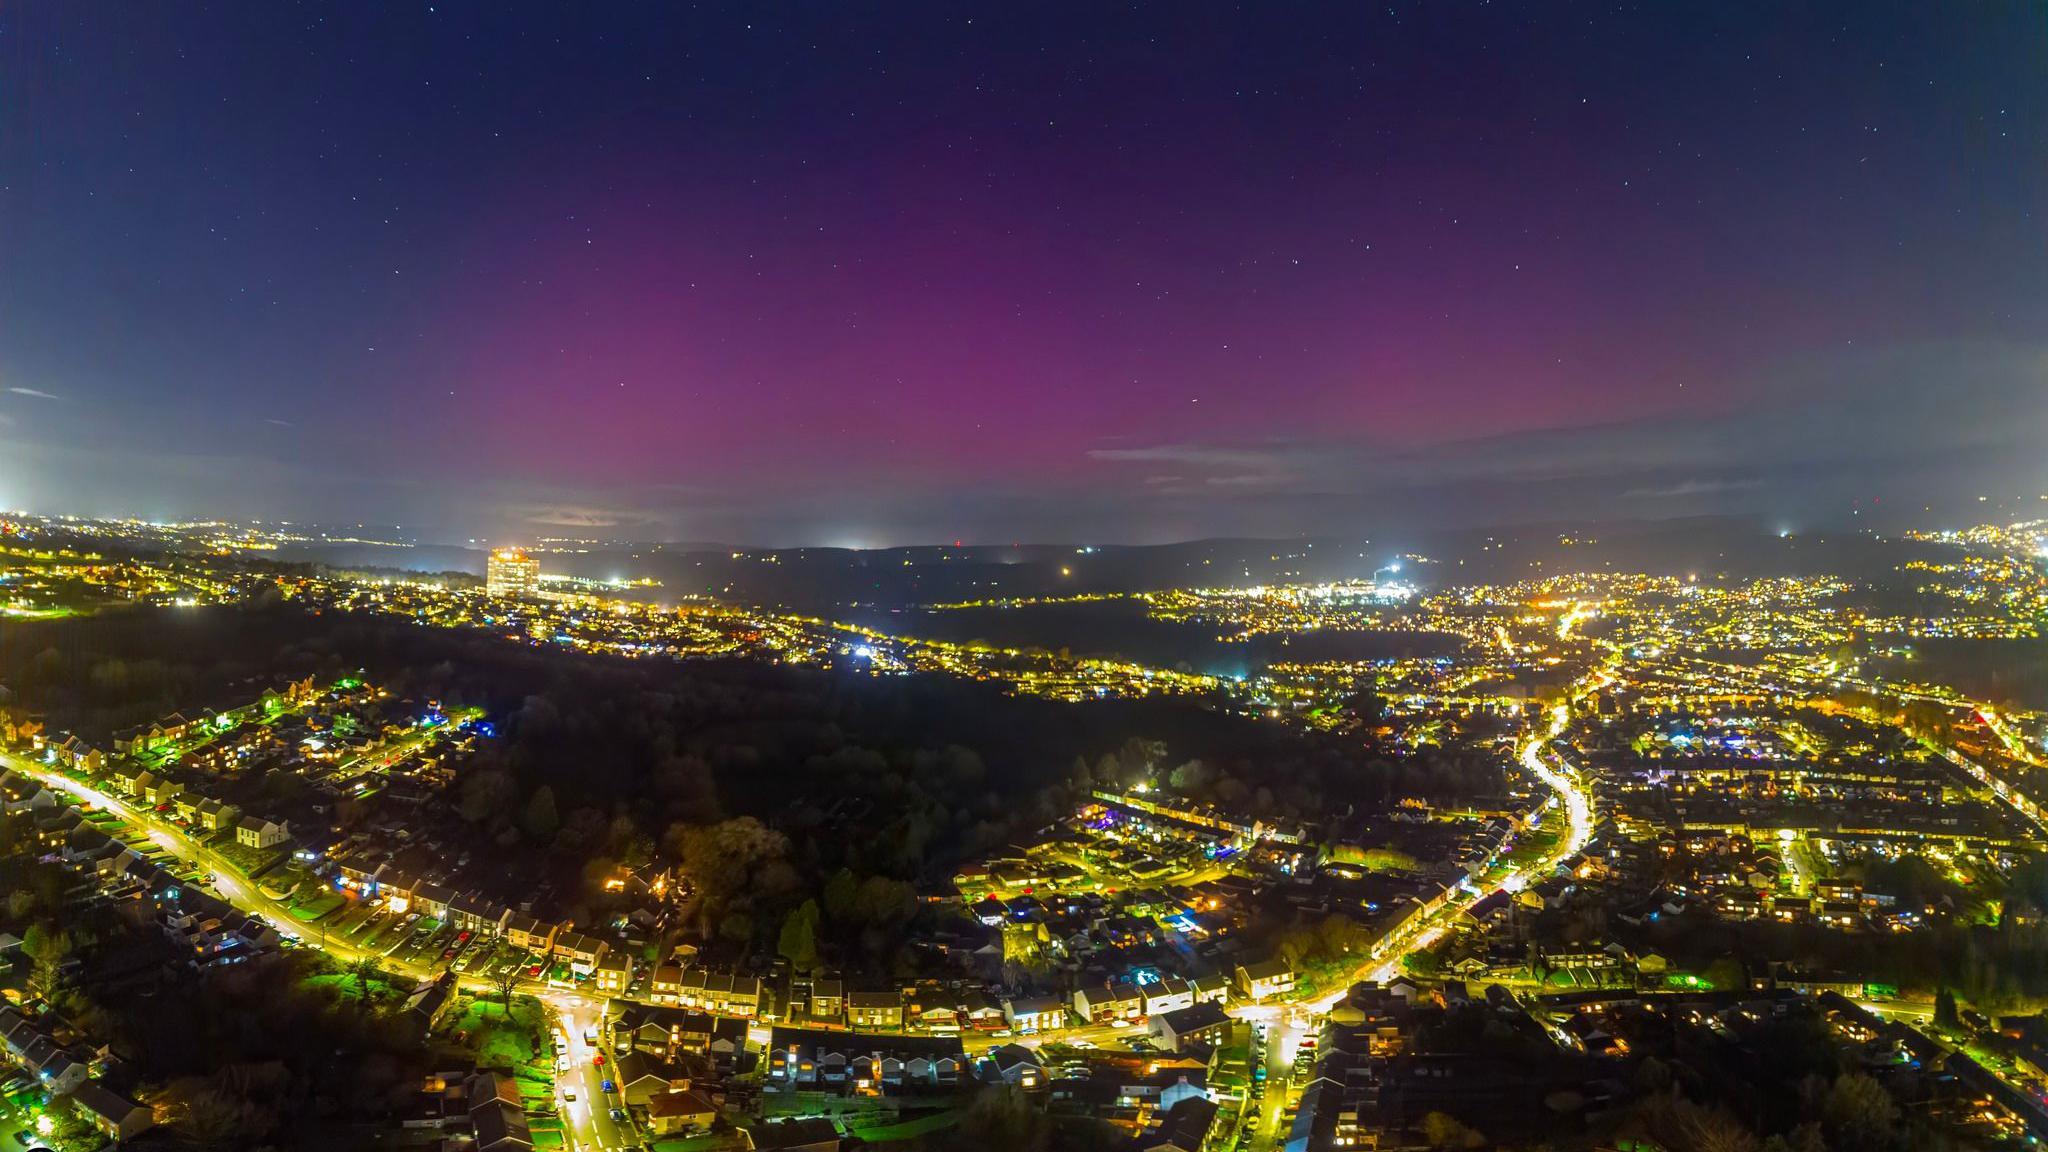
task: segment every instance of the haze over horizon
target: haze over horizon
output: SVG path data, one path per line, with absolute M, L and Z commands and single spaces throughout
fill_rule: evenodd
M 601 23 L 546 6 L 436 3 L 370 8 L 277 5 L 125 10 L 31 3 L 0 11 L 0 504 L 52 512 L 398 523 L 425 540 L 557 536 L 868 546 L 925 541 L 1149 542 L 1222 536 L 1344 535 L 1389 527 L 1738 514 L 1805 528 L 1895 522 L 1899 512 L 2048 493 L 2047 43 L 2028 8 L 1875 4 L 1760 14 L 1735 8 L 1396 5 L 1267 19 L 1256 9 L 1134 6 L 617 9 Z

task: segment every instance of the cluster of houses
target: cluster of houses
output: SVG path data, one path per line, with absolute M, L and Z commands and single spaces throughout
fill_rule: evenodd
M 419 878 L 391 857 L 365 855 L 335 859 L 329 863 L 334 886 L 359 898 L 380 900 L 393 913 L 416 913 L 486 939 L 502 939 L 514 947 L 565 964 L 574 977 L 594 980 L 596 991 L 610 996 L 625 991 L 633 975 L 629 956 L 613 950 L 605 940 L 575 931 L 574 922 L 545 920 L 495 900 L 477 890 L 459 891 L 443 882 Z
M 462 1141 L 458 1146 L 478 1152 L 532 1152 L 535 1142 L 516 1080 L 512 1076 L 492 1070 L 465 1074 L 457 1072 L 433 1074 L 424 1080 L 414 1106 L 402 1123 L 408 1131 Z
M 91 1078 L 95 1056 L 77 1051 L 77 1042 L 59 1043 L 66 1036 L 62 1024 L 53 1027 L 47 1019 L 33 1019 L 14 1007 L 0 1007 L 0 1045 L 22 1073 L 33 1078 L 41 1088 L 52 1095 L 69 1096 L 78 1112 L 108 1140 L 117 1144 L 149 1129 L 154 1123 L 153 1112 Z
M 291 838 L 286 822 L 254 814 L 246 814 L 234 805 L 199 793 L 164 771 L 147 769 L 131 760 L 114 760 L 110 765 L 100 753 L 69 734 L 48 741 L 39 735 L 32 738 L 32 745 L 48 763 L 97 776 L 108 792 L 152 809 L 163 810 L 199 834 L 216 835 L 232 832 L 238 844 L 263 849 L 285 846 Z
M 922 1090 L 949 1090 L 966 1083 L 1001 1083 L 1029 1089 L 1045 1087 L 1047 1074 L 1035 1050 L 1016 1044 L 1000 1045 L 977 1057 L 968 1058 L 958 1037 L 905 1036 L 783 1026 L 772 1029 L 765 1053 L 766 1090 L 772 1092 L 820 1090 L 852 1095 L 880 1095 L 885 1092 L 912 1093 Z
M 710 1129 L 716 1118 L 724 1092 L 715 1089 L 701 1090 L 696 1085 L 708 1073 L 720 1084 L 735 1071 L 744 1071 L 748 1059 L 746 1021 L 681 1008 L 615 1001 L 608 1008 L 608 1038 L 613 1057 L 611 1074 L 622 1102 L 644 1128 L 660 1136 Z
M 117 907 L 144 927 L 154 927 L 175 944 L 192 968 L 203 969 L 239 963 L 274 950 L 281 940 L 274 928 L 193 885 L 96 825 L 76 809 L 40 800 L 48 792 L 35 781 L 16 773 L 0 774 L 0 796 L 6 797 L 11 811 L 28 811 L 32 816 L 28 834 L 39 849 L 91 883 L 99 896 L 115 901 Z

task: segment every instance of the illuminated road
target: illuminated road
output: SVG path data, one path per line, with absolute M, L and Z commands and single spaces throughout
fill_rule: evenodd
M 615 1093 L 609 1095 L 602 1090 L 602 1081 L 612 1073 L 611 1055 L 606 1049 L 601 1028 L 602 1004 L 572 993 L 552 992 L 542 997 L 556 1012 L 567 1034 L 569 1071 L 557 1076 L 556 1099 L 571 1149 L 606 1150 L 638 1147 L 637 1139 L 629 1139 L 610 1117 L 610 1107 L 623 1105 Z M 597 1036 L 595 1045 L 586 1041 L 586 1034 Z M 606 1063 L 600 1067 L 594 1061 L 602 1054 Z M 572 1090 L 577 1099 L 566 1099 Z
M 1558 767 L 1553 768 L 1545 759 L 1546 751 L 1567 727 L 1570 717 L 1569 705 L 1562 703 L 1554 705 L 1548 717 L 1548 729 L 1538 734 L 1532 734 L 1521 747 L 1520 760 L 1524 768 L 1540 779 L 1557 794 L 1565 809 L 1568 832 L 1564 842 L 1554 856 L 1556 860 L 1566 859 L 1584 849 L 1592 838 L 1594 826 L 1591 794 L 1577 777 L 1577 772 L 1558 757 Z
M 283 903 L 266 895 L 256 883 L 243 880 L 232 864 L 213 849 L 129 802 L 36 762 L 8 753 L 0 753 L 0 764 L 113 814 L 142 832 L 169 855 L 211 871 L 218 895 L 243 912 L 262 919 L 277 930 L 346 963 L 369 957 L 384 970 L 417 979 L 437 977 L 438 969 L 389 957 L 376 949 L 364 949 L 292 917 Z M 609 1103 L 599 1089 L 603 1073 L 592 1064 L 595 1051 L 583 1042 L 584 1030 L 596 1027 L 602 1007 L 574 994 L 535 986 L 523 988 L 551 1007 L 570 1028 L 571 1071 L 568 1081 L 576 1087 L 577 1102 L 558 1102 L 571 1150 L 635 1148 L 608 1116 Z M 493 984 L 479 977 L 464 977 L 459 982 L 470 991 L 488 995 L 497 992 Z
M 1464 909 L 1500 890 L 1517 890 L 1586 847 L 1595 829 L 1591 794 L 1573 769 L 1559 758 L 1557 768 L 1546 761 L 1550 746 L 1564 731 L 1570 721 L 1570 704 L 1558 703 L 1547 713 L 1545 726 L 1526 735 L 1516 757 L 1523 768 L 1553 790 L 1564 812 L 1568 830 L 1557 846 L 1542 859 L 1522 868 L 1510 870 L 1486 887 L 1451 897 L 1431 915 L 1418 918 L 1375 945 L 1371 961 L 1353 977 L 1385 982 L 1398 974 L 1404 958 L 1437 942 Z M 1334 990 L 1302 1005 L 1319 1014 L 1325 1013 L 1342 1000 L 1349 987 Z M 1258 1005 L 1238 1009 L 1232 1013 L 1256 1020 Z M 1604 673 L 1591 681 L 1590 687 L 1595 690 L 1606 682 Z
M 367 957 L 376 960 L 390 970 L 420 979 L 431 974 L 420 966 L 387 959 L 380 953 L 327 937 L 325 933 L 292 917 L 282 903 L 266 895 L 256 883 L 243 881 L 232 864 L 213 849 L 189 836 L 183 830 L 158 819 L 155 814 L 36 762 L 0 752 L 0 763 L 93 805 L 105 809 L 147 835 L 158 846 L 176 858 L 209 870 L 214 874 L 213 885 L 228 902 L 244 912 L 264 920 L 283 935 L 304 939 L 346 963 Z
M 1464 909 L 1494 892 L 1519 888 L 1585 847 L 1593 833 L 1592 799 L 1575 771 L 1548 750 L 1570 721 L 1570 705 L 1558 704 L 1547 714 L 1544 726 L 1527 734 L 1517 753 L 1519 764 L 1554 792 L 1565 815 L 1568 832 L 1544 859 L 1503 873 L 1483 890 L 1464 890 L 1427 916 L 1420 917 L 1381 941 L 1353 978 L 1385 981 L 1396 975 L 1405 956 L 1434 944 Z M 213 871 L 218 892 L 234 906 L 346 963 L 369 956 L 389 971 L 423 980 L 439 974 L 435 968 L 394 959 L 330 936 L 316 925 L 300 922 L 214 850 L 147 811 L 35 762 L 0 752 L 0 763 L 107 810 L 141 830 L 171 855 Z M 557 1078 L 556 1101 L 570 1152 L 609 1152 L 638 1146 L 636 1138 L 611 1119 L 608 1111 L 619 1099 L 601 1090 L 609 1066 L 594 1063 L 603 1047 L 587 1043 L 584 1036 L 602 1022 L 602 1005 L 572 992 L 528 986 L 555 1013 L 568 1034 L 568 1071 Z M 1268 1090 L 1255 1118 L 1251 1147 L 1258 1152 L 1285 1138 L 1278 1121 L 1291 1089 L 1290 1062 L 1301 1039 L 1347 992 L 1349 983 L 1316 999 L 1236 1006 L 1230 1014 L 1268 1027 Z M 1099 1024 L 1031 1038 L 1030 1044 L 1082 1043 L 1112 1050 L 1127 1048 L 1126 1039 L 1147 1034 L 1140 1026 L 1122 1030 Z M 496 990 L 483 978 L 462 977 L 464 988 L 488 994 Z

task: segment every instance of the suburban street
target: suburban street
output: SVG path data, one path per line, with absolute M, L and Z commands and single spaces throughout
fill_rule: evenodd
M 388 971 L 416 979 L 433 979 L 440 967 L 402 960 L 381 950 L 363 948 L 292 917 L 285 905 L 245 878 L 220 853 L 147 810 L 34 761 L 0 753 L 1 764 L 110 812 L 139 829 L 169 855 L 210 871 L 212 887 L 229 903 L 346 964 L 367 957 Z M 1544 725 L 1526 736 L 1517 750 L 1520 764 L 1555 793 L 1569 831 L 1542 861 L 1502 874 L 1486 891 L 1461 894 L 1382 941 L 1355 978 L 1385 980 L 1398 973 L 1403 957 L 1436 941 L 1463 910 L 1492 891 L 1516 887 L 1584 847 L 1592 835 L 1592 801 L 1568 765 L 1553 762 L 1549 746 L 1569 722 L 1569 705 L 1557 704 L 1547 715 Z M 637 1147 L 637 1139 L 611 1118 L 610 1109 L 621 1100 L 601 1087 L 610 1072 L 610 1053 L 599 1067 L 603 1004 L 576 993 L 527 985 L 553 1012 L 566 1035 L 568 1069 L 556 1078 L 555 1100 L 569 1149 L 607 1151 Z M 1229 1012 L 1263 1030 L 1262 1062 L 1268 1073 L 1263 1098 L 1258 1101 L 1247 1142 L 1252 1152 L 1265 1152 L 1285 1141 L 1284 1115 L 1293 1086 L 1292 1063 L 1303 1037 L 1311 1032 L 1314 1019 L 1341 1000 L 1347 988 L 1336 988 L 1314 999 L 1235 1006 Z M 1055 1042 L 1122 1051 L 1145 1030 L 1099 1023 L 1032 1038 L 1033 1045 Z M 463 987 L 483 994 L 496 991 L 491 981 L 475 974 L 459 978 Z M 597 1046 L 585 1038 L 597 1034 Z
M 610 1117 L 610 1108 L 620 1103 L 617 1094 L 603 1092 L 602 1082 L 613 1074 L 611 1054 L 606 1050 L 601 1030 L 603 1003 L 578 995 L 553 991 L 540 997 L 554 1009 L 567 1037 L 568 1072 L 558 1077 L 555 1096 L 571 1149 L 617 1149 L 638 1147 L 637 1140 L 630 1139 Z M 599 1067 L 594 1060 L 603 1053 L 606 1065 Z M 597 1035 L 595 1046 L 586 1040 L 586 1035 Z M 566 1098 L 572 1090 L 576 1099 Z

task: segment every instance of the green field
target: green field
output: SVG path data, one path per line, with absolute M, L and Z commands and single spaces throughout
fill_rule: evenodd
M 870 1119 L 885 1119 L 881 1117 L 848 1116 L 843 1121 L 848 1133 L 870 1143 L 876 1143 L 912 1139 L 956 1125 L 960 1117 L 959 1110 L 949 1109 L 909 1119 L 877 1124 L 864 1123 Z

